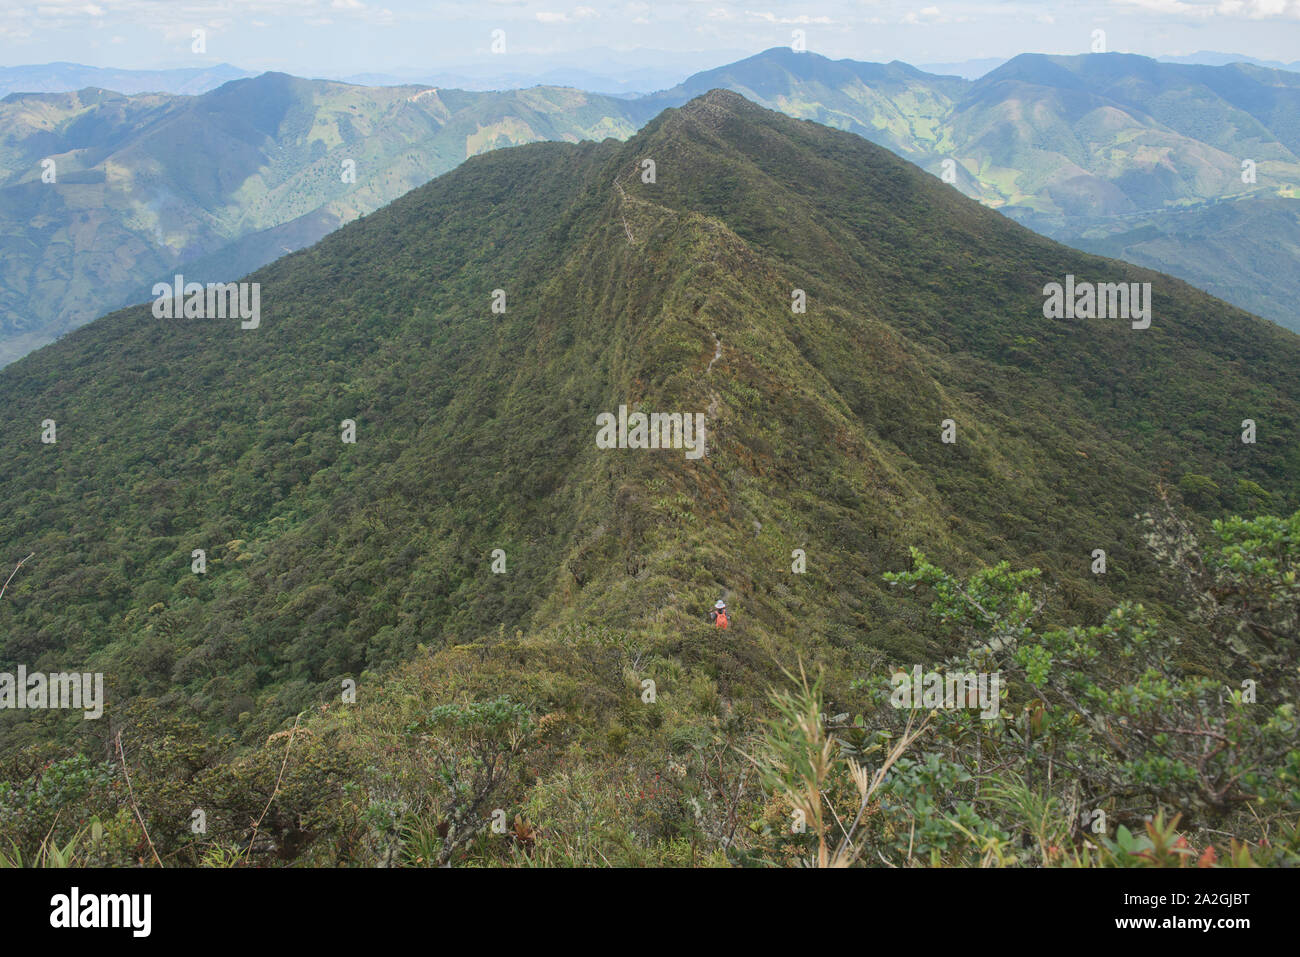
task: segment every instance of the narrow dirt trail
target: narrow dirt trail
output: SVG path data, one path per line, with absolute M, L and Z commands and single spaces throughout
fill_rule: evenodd
M 721 340 L 714 332 L 713 337 L 715 339 L 716 349 L 714 356 L 706 368 L 706 374 L 710 373 L 713 366 L 722 356 L 722 345 Z
M 623 208 L 629 198 L 620 182 L 616 178 L 613 183 L 620 195 L 620 206 L 619 211 L 621 219 L 625 229 L 629 244 L 635 244 L 634 236 L 625 214 Z

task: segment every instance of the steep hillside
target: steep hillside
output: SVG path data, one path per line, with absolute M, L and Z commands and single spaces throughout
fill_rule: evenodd
M 1255 482 L 1279 508 L 1296 504 L 1297 339 L 1168 278 L 1061 248 L 988 211 L 864 140 L 766 112 L 731 94 L 714 93 L 659 118 L 628 143 L 550 145 L 490 154 L 250 277 L 261 284 L 261 328 L 241 331 L 237 321 L 155 320 L 148 305 L 116 313 L 7 369 L 0 555 L 39 554 L 1 609 L 4 662 L 101 664 L 119 695 L 176 695 L 220 727 L 248 712 L 270 726 L 347 675 L 398 660 L 416 647 L 593 620 L 677 646 L 699 639 L 701 608 L 721 590 L 731 593 L 746 623 L 735 653 L 788 663 L 795 652 L 835 659 L 866 647 L 920 651 L 923 638 L 890 605 L 879 575 L 906 563 L 909 544 L 968 559 L 1015 555 L 1048 568 L 1085 612 L 1124 594 L 1162 601 L 1132 517 L 1151 503 L 1157 483 L 1203 473 L 1225 491 L 1206 508 L 1233 507 L 1237 480 Z M 594 417 L 619 407 L 705 413 L 708 455 L 598 450 Z M 1126 320 L 1044 320 L 1042 287 L 1067 276 L 1153 283 L 1152 326 L 1135 331 Z M 1113 556 L 1104 586 L 1087 569 L 1095 547 Z M 1243 417 L 1260 422 L 1259 444 L 1244 447 L 1237 437 Z M 194 548 L 211 555 L 206 576 L 188 572 Z M 794 548 L 807 551 L 809 574 L 789 574 Z M 509 574 L 489 573 L 494 548 L 507 552 Z M 44 419 L 58 423 L 57 445 L 37 441 Z M 357 422 L 357 444 L 340 442 L 341 420 Z M 792 289 L 806 290 L 808 312 L 791 313 Z M 942 420 L 956 421 L 957 443 L 940 442 Z M 641 159 L 655 159 L 656 183 L 641 182 Z M 506 291 L 507 312 L 490 311 L 493 289 Z
M 497 93 L 469 93 L 415 86 L 371 88 L 264 73 L 194 97 L 148 94 L 128 97 L 96 89 L 62 94 L 14 94 L 0 103 L 0 252 L 0 363 L 10 360 L 107 311 L 146 296 L 153 284 L 187 268 L 196 281 L 224 281 L 319 239 L 340 224 L 379 207 L 480 151 L 537 140 L 627 136 L 651 113 L 620 100 L 553 88 Z
M 1267 194 L 1254 195 L 1149 213 L 1139 213 L 1084 225 L 1058 238 L 1086 251 L 1131 262 L 1182 277 L 1198 277 L 1197 284 L 1215 296 L 1295 328 L 1297 323 L 1286 321 L 1291 311 L 1279 299 L 1300 274 L 1293 264 L 1300 264 L 1300 201 Z
M 904 64 L 869 64 L 778 48 L 698 76 L 650 99 L 667 107 L 715 86 L 731 89 L 768 108 L 854 132 L 887 147 L 1028 227 L 1079 248 L 1102 252 L 1173 274 L 1238 305 L 1294 329 L 1300 327 L 1298 269 L 1276 267 L 1295 262 L 1292 238 L 1300 211 L 1300 170 L 1294 117 L 1300 116 L 1300 80 L 1295 75 L 1240 63 L 1217 67 L 1172 64 L 1121 54 L 1070 56 L 1020 55 L 974 82 L 924 73 Z M 1243 181 L 1243 161 L 1253 161 L 1253 181 Z
M 948 120 L 965 165 L 996 185 L 1003 201 L 1036 228 L 1058 228 L 1103 216 L 1153 210 L 1254 193 L 1273 195 L 1300 187 L 1296 116 L 1300 114 L 1300 76 L 1241 64 L 1219 67 L 1166 64 L 1143 57 L 1119 54 L 1061 57 L 1024 54 L 977 81 Z M 1242 182 L 1242 162 L 1248 158 L 1256 164 L 1254 183 Z
M 539 144 L 488 153 L 248 278 L 262 287 L 259 327 L 218 319 L 155 319 L 149 303 L 106 316 L 0 372 L 9 415 L 0 437 L 0 557 L 9 565 L 32 553 L 0 603 L 0 669 L 102 671 L 109 696 L 101 723 L 53 711 L 6 711 L 0 718 L 0 818 L 31 848 L 63 818 L 113 817 L 101 855 L 149 855 L 122 787 L 118 732 L 126 739 L 136 800 L 168 860 L 231 863 L 254 853 L 335 863 L 443 862 L 464 851 L 495 807 L 521 807 L 510 853 L 531 853 L 538 821 L 580 861 L 697 860 L 688 807 L 709 805 L 709 860 L 726 860 L 743 814 L 787 814 L 749 803 L 738 747 L 770 712 L 765 692 L 802 663 L 823 676 L 827 713 L 864 707 L 857 683 L 964 647 L 882 576 L 920 566 L 913 545 L 959 570 L 1006 559 L 1045 570 L 1050 620 L 1096 624 L 1121 599 L 1138 599 L 1182 640 L 1176 667 L 1221 677 L 1227 654 L 1161 571 L 1139 521 L 1171 483 L 1202 519 L 1236 509 L 1288 512 L 1299 506 L 1300 339 L 1167 277 L 1061 247 L 1001 217 L 860 137 L 766 111 L 734 94 L 717 90 L 656 118 L 628 142 Z M 1066 280 L 1152 283 L 1152 320 L 1044 318 L 1044 286 Z M 598 423 L 620 410 L 703 416 L 703 448 L 601 448 Z M 721 594 L 733 610 L 728 632 L 710 628 L 703 613 Z M 194 807 L 210 812 L 207 837 L 187 827 Z M 1239 441 L 1244 417 L 1258 422 L 1258 444 Z M 1089 571 L 1098 547 L 1109 555 L 1106 575 Z M 275 803 L 261 840 L 249 825 Z

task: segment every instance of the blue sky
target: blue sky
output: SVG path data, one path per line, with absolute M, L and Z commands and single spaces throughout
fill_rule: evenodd
M 1159 56 L 1214 50 L 1287 61 L 1300 60 L 1300 0 L 889 0 L 835 0 L 793 3 L 718 0 L 620 1 L 478 0 L 474 3 L 391 0 L 0 0 L 0 66 L 61 60 L 121 68 L 168 68 L 228 62 L 252 70 L 276 69 L 301 75 L 322 76 L 443 70 L 468 65 L 500 72 L 539 71 L 549 64 L 598 68 L 681 65 L 682 74 L 790 42 L 794 30 L 804 30 L 808 49 L 831 57 L 928 63 L 1010 56 L 1020 52 L 1089 53 L 1094 30 L 1105 30 L 1107 49 Z M 193 30 L 206 30 L 206 53 L 192 52 Z M 493 30 L 504 31 L 505 53 L 492 53 Z

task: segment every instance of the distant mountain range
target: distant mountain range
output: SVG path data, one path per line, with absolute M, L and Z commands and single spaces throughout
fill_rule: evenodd
M 1006 62 L 1008 58 L 996 57 L 953 62 L 917 64 L 918 68 L 926 72 L 941 75 L 953 75 L 972 80 L 977 79 Z
M 256 74 L 227 64 L 182 69 L 146 70 L 103 68 L 63 62 L 38 65 L 0 67 L 0 97 L 13 93 L 49 93 L 72 92 L 89 88 L 97 88 L 127 95 L 156 92 L 193 95 L 202 94 L 232 80 L 252 76 Z
M 627 138 L 651 115 L 652 107 L 557 87 L 483 94 L 426 87 L 368 87 L 266 74 L 232 82 L 199 97 L 147 94 L 129 97 L 100 90 L 72 93 L 11 95 L 0 103 L 0 362 L 9 361 L 105 311 L 147 297 L 153 284 L 187 269 L 203 282 L 234 277 L 318 240 L 341 224 L 380 207 L 476 154 L 501 146 L 534 141 Z M 54 183 L 42 179 L 52 169 Z
M 1240 54 L 1223 53 L 1211 51 L 1200 51 L 1187 55 L 1155 57 L 1160 62 L 1220 66 L 1235 63 L 1245 63 L 1280 70 L 1300 71 L 1300 61 L 1288 62 L 1260 59 Z M 973 80 L 978 79 L 1006 62 L 1008 58 L 979 58 L 963 61 L 917 64 L 919 68 L 931 73 L 953 75 Z
M 491 63 L 471 62 L 434 70 L 375 71 L 348 75 L 322 74 L 319 78 L 369 86 L 424 84 L 480 91 L 515 89 L 538 85 L 569 86 L 594 92 L 622 95 L 643 94 L 673 86 L 683 77 L 708 69 L 701 61 L 719 54 L 683 53 L 653 50 L 626 51 L 590 50 L 562 59 L 533 55 L 511 55 L 511 69 L 503 70 Z M 0 68 L 0 97 L 16 92 L 75 92 L 91 86 L 123 94 L 159 92 L 193 95 L 204 93 L 231 80 L 255 76 L 259 73 L 223 63 L 204 67 L 148 70 L 106 68 L 60 62 Z M 1241 54 L 1201 51 L 1190 55 L 1157 57 L 1160 62 L 1221 66 L 1233 63 L 1247 63 L 1272 69 L 1300 71 L 1300 61 L 1263 60 Z M 953 75 L 975 81 L 1008 61 L 1006 57 L 988 57 L 959 61 L 917 64 L 919 69 L 935 75 Z M 737 50 L 735 60 L 745 56 Z
M 103 312 L 146 297 L 153 284 L 187 268 L 203 281 L 230 279 L 305 245 L 485 150 L 540 140 L 625 139 L 657 113 L 717 88 L 731 89 L 764 106 L 858 134 L 899 154 L 1007 216 L 1070 245 L 1170 272 L 1214 294 L 1297 330 L 1300 323 L 1300 75 L 1251 65 L 1207 66 L 1166 63 L 1127 54 L 1016 57 L 976 81 L 925 72 L 903 63 L 861 63 L 776 48 L 642 97 L 609 96 L 550 86 L 503 92 L 474 92 L 421 85 L 368 87 L 270 74 L 233 81 L 199 96 L 104 92 L 11 94 L 0 104 L 0 362 L 10 361 Z
M 569 86 L 594 92 L 631 95 L 667 88 L 690 75 L 723 60 L 743 58 L 744 51 L 685 52 L 649 49 L 615 50 L 597 48 L 578 51 L 561 57 L 513 52 L 508 58 L 471 59 L 430 68 L 389 69 L 346 75 L 313 71 L 311 77 L 370 86 L 420 84 L 480 91 L 519 89 L 538 85 Z M 13 92 L 74 92 L 93 87 L 125 94 L 159 92 L 198 95 L 231 80 L 255 76 L 261 73 L 224 63 L 185 68 L 143 70 L 107 68 L 62 62 L 0 68 L 0 97 Z
M 567 86 L 610 95 L 630 96 L 667 88 L 687 77 L 722 60 L 743 58 L 742 50 L 728 54 L 650 50 L 613 51 L 605 49 L 590 49 L 561 57 L 511 53 L 505 69 L 494 57 L 451 64 L 439 69 L 414 69 L 366 73 L 332 78 L 365 85 L 423 84 L 479 91 L 515 89 L 536 86 Z
M 1288 62 L 1260 59 L 1244 55 L 1209 51 L 1199 51 L 1190 55 L 1178 56 L 1163 56 L 1156 58 L 1162 62 L 1219 66 L 1234 63 L 1247 63 L 1268 68 L 1295 71 L 1300 71 L 1300 60 Z

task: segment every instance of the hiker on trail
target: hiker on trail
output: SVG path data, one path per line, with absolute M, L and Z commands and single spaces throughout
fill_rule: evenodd
M 729 619 L 724 600 L 718 600 L 715 604 L 714 608 L 709 611 L 709 620 L 717 627 L 721 629 L 727 629 L 729 625 Z

